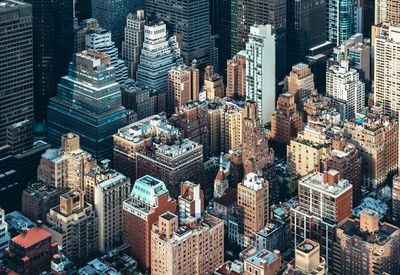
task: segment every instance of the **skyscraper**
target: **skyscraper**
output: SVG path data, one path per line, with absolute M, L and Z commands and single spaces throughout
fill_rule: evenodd
M 144 28 L 145 24 L 144 11 L 139 9 L 136 14 L 129 14 L 126 19 L 126 23 L 124 40 L 122 43 L 122 58 L 125 62 L 128 68 L 128 74 L 131 79 L 136 79 L 136 75 L 137 67 L 139 63 L 140 55 L 143 44 L 144 38 Z
M 263 123 L 268 123 L 275 108 L 275 85 L 276 81 L 275 74 L 275 34 L 272 33 L 272 25 L 255 25 L 250 27 L 249 41 L 246 44 L 246 100 L 252 100 L 258 103 L 258 108 L 259 116 Z
M 12 125 L 27 120 L 31 121 L 29 130 L 33 135 L 33 72 L 32 17 L 32 7 L 29 3 L 11 0 L 0 1 L 0 67 L 0 89 L 1 93 L 0 114 L 0 147 L 7 144 L 7 128 Z M 19 151 L 26 148 L 22 147 Z M 33 138 L 31 144 L 32 146 Z
M 213 66 L 207 66 L 205 67 L 204 78 L 204 84 L 202 90 L 206 92 L 206 96 L 207 100 L 214 100 L 216 97 L 223 98 L 225 97 L 225 87 L 222 79 L 219 74 L 215 73 L 214 70 Z
M 59 140 L 62 134 L 73 132 L 81 136 L 81 144 L 82 148 L 92 154 L 94 158 L 101 160 L 106 158 L 111 159 L 113 146 L 112 135 L 116 133 L 118 129 L 127 124 L 127 117 L 125 108 L 121 104 L 121 94 L 118 83 L 116 82 L 115 69 L 110 63 L 110 58 L 108 55 L 90 50 L 73 55 L 73 60 L 69 66 L 69 74 L 61 78 L 61 82 L 58 86 L 58 96 L 51 99 L 48 109 L 49 121 L 48 120 L 49 128 L 48 133 L 50 141 L 54 144 L 59 144 Z
M 118 49 L 121 49 L 121 43 L 123 39 L 124 35 L 124 29 L 127 15 L 131 12 L 133 12 L 138 9 L 143 9 L 145 6 L 145 1 L 141 0 L 134 0 L 130 1 L 126 0 L 92 0 L 92 16 L 98 20 L 100 25 L 105 28 L 111 31 L 113 40 L 115 43 Z
M 327 0 L 326 5 L 326 30 L 327 40 L 336 43 L 337 46 L 339 46 L 344 42 L 350 38 L 356 31 L 356 24 L 355 0 L 342 0 L 344 1 Z
M 285 75 L 287 70 L 287 38 L 286 31 L 287 23 L 286 25 L 287 15 L 287 0 L 269 0 L 265 1 L 245 0 L 238 0 L 237 5 L 237 30 L 238 42 L 237 50 L 241 50 L 246 49 L 246 44 L 249 39 L 249 35 L 251 32 L 251 28 L 254 24 L 261 25 L 267 24 L 271 26 L 271 33 L 275 34 L 274 41 L 276 42 L 276 46 L 272 52 L 275 52 L 275 58 L 276 62 L 274 62 L 276 67 L 275 71 L 276 75 L 275 81 L 281 81 Z
M 73 46 L 73 1 L 67 0 L 58 0 L 50 2 L 46 0 L 27 0 L 32 4 L 33 26 L 33 49 L 34 53 L 33 57 L 34 71 L 34 115 L 36 123 L 36 130 L 41 131 L 46 131 L 41 127 L 47 116 L 46 109 L 49 104 L 49 99 L 56 95 L 58 79 L 68 72 L 68 63 L 72 60 Z
M 374 96 L 375 98 L 375 104 L 380 104 L 383 108 L 384 113 L 397 116 L 400 110 L 400 80 L 398 76 L 400 69 L 400 47 L 399 49 L 400 41 L 400 37 L 398 33 L 400 30 L 400 26 L 390 25 L 388 32 L 383 33 L 375 38 L 375 64 L 374 68 L 375 86 Z
M 209 0 L 192 0 L 188 1 L 174 0 L 148 0 L 146 3 L 146 13 L 152 18 L 164 21 L 167 25 L 170 32 L 176 34 L 180 45 L 184 63 L 189 66 L 194 59 L 196 59 L 200 69 L 207 65 L 212 65 L 216 67 L 218 52 L 215 46 L 215 39 L 211 34 L 211 30 L 209 14 Z
M 110 65 L 115 68 L 115 73 L 116 81 L 121 85 L 128 77 L 128 70 L 124 63 L 124 61 L 118 58 L 118 49 L 115 44 L 112 40 L 112 35 L 110 31 L 99 27 L 91 30 L 85 35 L 85 50 L 91 50 L 105 54 L 110 57 Z
M 176 36 L 167 37 L 166 25 L 162 22 L 158 22 L 152 25 L 144 27 L 144 39 L 143 46 L 140 57 L 140 63 L 139 63 L 136 75 L 136 79 L 139 84 L 164 92 L 168 91 L 168 73 L 172 67 L 182 64 L 182 59 L 180 56 L 180 51 L 176 37 Z
M 287 20 L 287 38 L 288 68 L 300 62 L 304 62 L 305 58 L 308 54 L 308 49 L 323 43 L 326 41 L 326 32 L 325 28 L 326 20 L 325 12 L 326 8 L 326 3 L 322 0 L 312 1 L 314 0 L 300 0 L 302 1 L 289 0 L 287 9 L 288 13 Z
M 226 96 L 235 99 L 241 100 L 245 100 L 246 96 L 246 52 L 243 50 L 238 53 L 231 59 L 227 61 L 227 77 Z

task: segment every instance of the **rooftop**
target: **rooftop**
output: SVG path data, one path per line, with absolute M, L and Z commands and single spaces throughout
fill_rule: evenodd
M 158 202 L 157 197 L 158 197 L 166 193 L 168 194 L 168 191 L 163 181 L 161 181 L 148 175 L 146 175 L 136 180 L 131 192 L 130 196 L 135 199 L 153 207 L 158 207 Z
M 169 212 L 167 212 L 163 214 L 162 213 L 161 217 L 169 221 L 172 220 L 172 219 L 177 217 L 177 216 Z
M 216 203 L 227 207 L 233 205 L 237 200 L 237 192 L 233 189 L 228 188 L 225 192 L 224 195 L 219 198 L 217 198 L 213 201 Z
M 27 3 L 22 1 L 10 0 L 1 0 L 0 3 L 0 10 L 5 10 L 9 9 L 10 10 L 16 8 L 14 7 L 23 6 L 29 6 L 31 5 Z
M 24 233 L 22 233 L 11 240 L 16 243 L 17 243 L 25 248 L 38 244 L 39 242 L 47 238 L 51 237 L 51 234 L 44 230 L 40 228 L 36 227 L 32 227 Z
M 259 250 L 255 253 L 249 257 L 245 259 L 245 261 L 254 265 L 258 267 L 263 269 L 264 268 L 263 264 L 268 265 L 270 264 L 277 259 L 277 258 L 274 253 L 265 249 L 260 249 L 262 250 Z
M 254 191 L 257 191 L 263 188 L 265 184 L 265 182 L 264 178 L 258 176 L 257 174 L 253 173 L 248 173 L 242 183 L 242 185 Z
M 198 143 L 188 139 L 185 139 L 172 145 L 168 145 L 166 144 L 162 145 L 157 148 L 157 154 L 161 154 L 165 156 L 173 158 L 186 153 L 187 152 L 191 151 L 193 149 L 203 145 L 198 144 Z
M 335 198 L 339 196 L 345 192 L 352 189 L 352 185 L 345 179 L 339 179 L 337 183 L 338 184 L 334 184 L 324 183 L 323 176 L 323 174 L 318 172 L 314 172 L 314 173 L 309 174 L 301 179 L 300 178 L 299 184 L 302 185 L 309 187 L 309 188 L 330 196 Z M 334 172 L 331 170 L 327 172 L 331 174 Z

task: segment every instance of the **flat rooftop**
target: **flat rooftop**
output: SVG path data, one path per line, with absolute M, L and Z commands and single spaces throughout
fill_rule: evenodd
M 344 179 L 340 179 L 337 184 L 333 184 L 325 183 L 323 181 L 323 174 L 318 172 L 314 172 L 306 176 L 301 179 L 300 180 L 299 184 L 303 185 L 312 189 L 320 192 L 335 198 L 339 196 L 352 188 L 352 185 L 348 182 L 349 181 Z M 332 170 L 327 173 L 333 173 L 333 171 Z
M 174 157 L 185 154 L 193 149 L 197 148 L 201 145 L 196 142 L 193 141 L 188 139 L 185 139 L 180 142 L 176 143 L 172 145 L 162 145 L 157 148 L 157 154 L 161 154 L 165 156 L 174 158 Z
M 261 262 L 265 262 L 267 266 L 268 265 L 270 264 L 278 258 L 274 255 L 274 253 L 265 249 L 260 249 L 262 250 L 259 250 L 255 253 L 249 257 L 245 259 L 245 261 L 254 265 L 258 267 L 263 269 L 264 267 Z

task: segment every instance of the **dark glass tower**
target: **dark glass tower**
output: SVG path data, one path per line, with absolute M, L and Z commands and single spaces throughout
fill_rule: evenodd
M 217 66 L 218 52 L 215 46 L 215 40 L 211 33 L 211 29 L 209 13 L 209 0 L 147 0 L 146 5 L 146 11 L 150 18 L 162 20 L 167 26 L 171 33 L 177 35 L 177 39 L 180 46 L 185 65 L 191 65 L 192 60 L 196 59 L 200 69 L 207 65 Z
M 250 26 L 257 24 L 267 24 L 271 25 L 276 36 L 276 81 L 282 81 L 286 74 L 287 70 L 287 37 L 286 33 L 287 23 L 286 25 L 287 5 L 286 0 L 267 0 L 263 1 L 257 0 L 238 0 L 237 13 L 237 39 L 238 46 L 237 50 L 242 50 L 246 48 L 246 43 L 248 40 L 248 35 L 250 31 Z
M 118 129 L 127 124 L 126 109 L 122 107 L 121 96 L 119 85 L 116 81 L 115 68 L 110 65 L 110 56 L 90 50 L 73 55 L 73 60 L 69 66 L 69 72 L 67 76 L 62 77 L 58 86 L 58 96 L 51 99 L 48 109 L 48 132 L 49 140 L 53 145 L 58 145 L 62 135 L 71 132 L 78 134 L 81 138 L 81 147 L 90 153 L 99 160 L 112 157 L 113 144 L 112 135 L 116 133 Z
M 308 53 L 308 49 L 325 42 L 326 40 L 326 31 L 325 27 L 326 17 L 325 10 L 326 12 L 326 5 L 325 0 L 288 0 L 287 28 L 288 32 L 287 34 L 288 50 L 288 68 L 290 68 L 294 65 L 300 62 L 304 62 Z
M 0 0 L 0 99 L 0 147 L 9 144 L 11 148 L 12 153 L 18 153 L 33 143 L 33 130 L 32 126 L 33 118 L 33 67 L 32 16 L 32 7 L 29 3 L 11 0 Z M 23 140 L 26 140 L 28 146 L 25 146 Z M 24 136 L 28 136 L 27 140 Z
M 33 47 L 34 53 L 33 57 L 34 67 L 34 111 L 35 119 L 38 125 L 46 119 L 46 108 L 51 97 L 55 96 L 57 88 L 58 79 L 68 71 L 68 64 L 71 60 L 73 47 L 73 1 L 67 0 L 56 0 L 52 1 L 40 0 L 27 0 L 32 4 L 33 22 Z

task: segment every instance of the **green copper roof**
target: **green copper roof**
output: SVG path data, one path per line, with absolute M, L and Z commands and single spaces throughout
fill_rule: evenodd
M 166 193 L 168 194 L 168 190 L 165 185 L 164 182 L 150 176 L 146 174 L 146 176 L 140 178 L 136 180 L 131 193 L 131 197 L 145 204 L 154 207 L 158 206 L 157 196 L 158 197 Z

